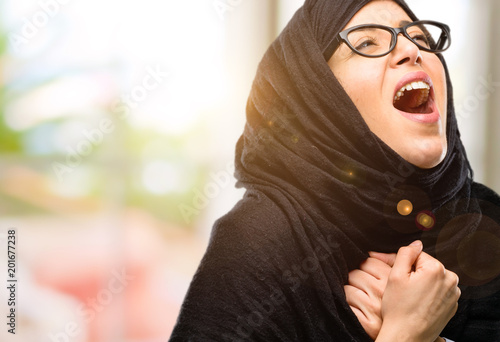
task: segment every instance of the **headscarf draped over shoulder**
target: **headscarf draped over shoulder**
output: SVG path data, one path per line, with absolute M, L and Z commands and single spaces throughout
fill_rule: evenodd
M 424 241 L 425 251 L 437 258 L 461 277 L 462 297 L 457 314 L 448 325 L 446 336 L 457 341 L 476 341 L 479 336 L 500 337 L 499 317 L 500 231 L 500 200 L 494 192 L 473 182 L 471 169 L 461 141 L 453 104 L 453 93 L 448 71 L 443 57 L 439 55 L 446 72 L 448 92 L 447 132 L 448 152 L 443 162 L 431 169 L 420 169 L 408 163 L 371 132 L 353 103 L 333 74 L 323 56 L 323 51 L 348 22 L 369 1 L 307 0 L 265 54 L 258 68 L 247 105 L 247 122 L 243 133 L 237 144 L 235 158 L 237 185 L 247 189 L 245 196 L 233 210 L 216 222 L 208 249 L 187 295 L 172 341 L 192 335 L 202 340 L 301 341 L 371 341 L 346 303 L 343 288 L 350 270 L 357 268 L 368 255 L 368 251 L 393 252 L 417 239 Z M 401 200 L 409 200 L 414 210 L 407 216 L 400 215 L 396 207 Z M 397 0 L 412 20 L 418 20 L 404 2 Z M 422 216 L 431 223 L 417 224 Z

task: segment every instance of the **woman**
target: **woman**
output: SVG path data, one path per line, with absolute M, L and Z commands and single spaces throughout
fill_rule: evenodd
M 446 48 L 448 31 L 444 25 L 420 23 L 408 26 L 417 19 L 404 2 L 383 0 L 363 1 L 307 0 L 269 50 L 260 64 L 247 107 L 247 124 L 236 148 L 236 174 L 239 186 L 247 188 L 245 196 L 229 213 L 215 223 L 209 246 L 189 289 L 171 341 L 352 341 L 437 340 L 439 334 L 456 341 L 479 341 L 500 340 L 500 285 L 499 246 L 500 198 L 494 192 L 472 181 L 472 172 L 460 139 L 454 112 L 451 85 L 445 63 L 439 52 Z M 365 27 L 348 30 L 362 24 L 377 24 L 385 27 Z M 434 41 L 429 37 L 430 29 L 438 29 Z M 374 296 L 362 298 L 356 288 Z M 460 290 L 456 287 L 457 275 L 460 279 Z

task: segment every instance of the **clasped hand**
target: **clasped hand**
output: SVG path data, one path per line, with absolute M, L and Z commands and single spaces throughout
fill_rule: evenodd
M 400 248 L 397 254 L 389 254 L 370 252 L 370 257 L 361 264 L 360 268 L 349 272 L 349 284 L 344 287 L 347 301 L 356 316 L 365 330 L 372 339 L 378 342 L 389 341 L 414 341 L 425 342 L 440 341 L 439 334 L 457 311 L 460 292 L 458 285 L 458 276 L 453 272 L 448 270 L 436 259 L 422 251 L 423 246 L 419 240 L 410 245 Z

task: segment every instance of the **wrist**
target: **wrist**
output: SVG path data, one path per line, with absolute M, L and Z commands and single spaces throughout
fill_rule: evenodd
M 396 341 L 401 342 L 420 342 L 415 339 L 409 334 L 407 330 L 403 330 L 399 329 L 399 325 L 382 324 L 382 326 L 375 342 L 392 342 Z M 437 342 L 442 342 L 440 341 L 434 341 Z
M 438 336 L 435 340 L 429 339 L 429 337 L 425 337 L 420 335 L 410 328 L 404 327 L 400 324 L 389 324 L 388 321 L 383 322 L 383 323 L 379 333 L 375 341 L 373 342 L 395 342 L 393 341 L 402 342 L 446 342 L 446 340 Z
M 395 342 L 393 341 L 402 342 L 425 342 L 424 340 L 413 337 L 403 332 L 392 331 L 392 332 L 388 331 L 382 332 L 382 329 L 374 342 Z M 438 337 L 433 341 L 436 342 L 446 342 L 446 340 L 440 337 Z

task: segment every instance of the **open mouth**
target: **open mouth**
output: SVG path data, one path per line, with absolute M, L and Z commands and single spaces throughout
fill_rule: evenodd
M 429 114 L 433 112 L 432 99 L 433 94 L 431 85 L 425 81 L 413 81 L 402 86 L 396 93 L 394 97 L 393 104 L 395 108 L 403 112 L 414 114 Z

